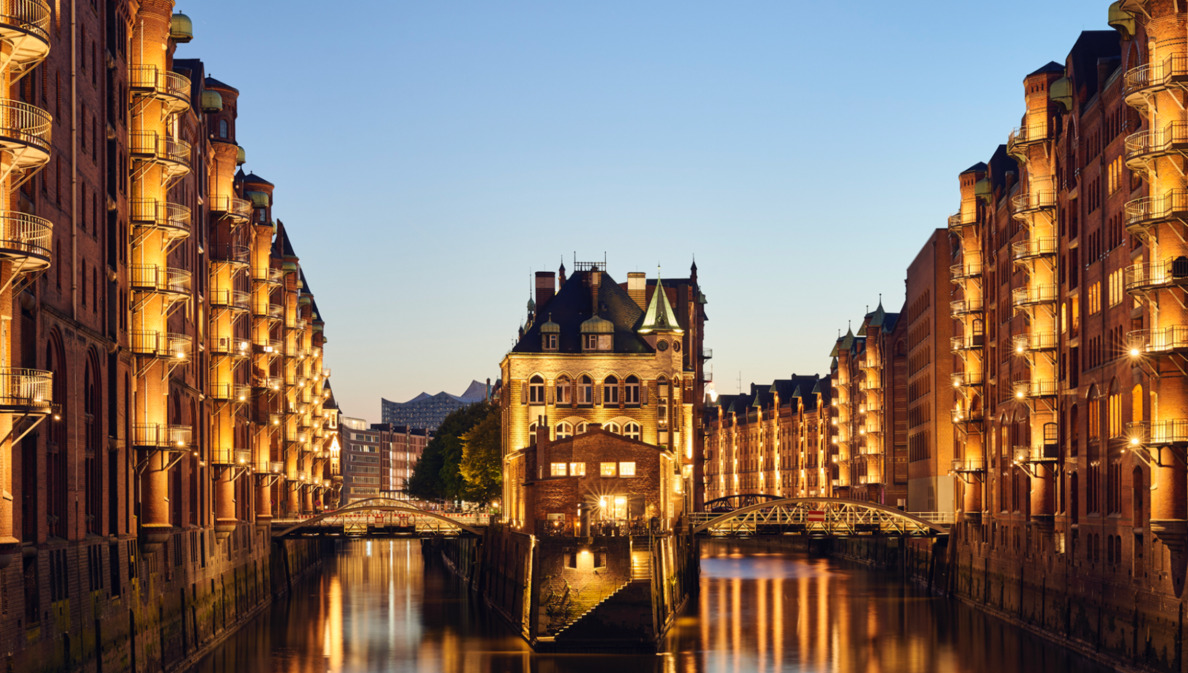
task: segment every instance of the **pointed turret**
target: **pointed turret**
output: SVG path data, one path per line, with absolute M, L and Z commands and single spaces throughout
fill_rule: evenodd
M 658 275 L 656 287 L 653 294 L 638 331 L 641 335 L 656 332 L 671 332 L 679 334 L 684 333 L 680 327 L 675 314 L 668 299 L 661 280 Z

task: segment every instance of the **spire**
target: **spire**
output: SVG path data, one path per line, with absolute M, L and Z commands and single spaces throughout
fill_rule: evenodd
M 559 269 L 558 275 L 559 279 L 559 285 L 563 285 L 566 281 L 566 269 L 563 262 L 563 256 L 561 262 Z
M 658 271 L 657 283 L 651 299 L 638 332 L 644 334 L 660 331 L 669 332 L 684 333 L 680 327 L 675 314 L 668 300 Z

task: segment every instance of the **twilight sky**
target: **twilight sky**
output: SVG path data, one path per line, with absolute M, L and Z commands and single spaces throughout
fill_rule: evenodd
M 402 401 L 424 391 L 461 393 L 471 379 L 498 378 L 498 365 L 524 319 L 531 272 L 608 256 L 608 272 L 621 283 L 632 270 L 684 277 L 694 254 L 709 302 L 706 340 L 719 393 L 791 374 L 826 373 L 833 339 L 883 294 L 888 311 L 902 306 L 904 270 L 928 237 L 958 207 L 957 174 L 1002 144 L 1023 113 L 1022 77 L 1052 59 L 1062 63 L 1081 29 L 1104 29 L 1109 0 L 922 0 L 909 4 L 867 0 L 821 3 L 798 0 L 565 0 L 368 0 L 335 4 L 305 0 L 179 0 L 176 7 L 194 20 L 195 40 L 177 50 L 180 57 L 204 59 L 209 74 L 241 89 L 238 137 L 247 150 L 247 168 L 277 184 L 274 215 L 286 223 L 327 325 L 326 362 L 343 412 L 378 422 L 380 396 Z

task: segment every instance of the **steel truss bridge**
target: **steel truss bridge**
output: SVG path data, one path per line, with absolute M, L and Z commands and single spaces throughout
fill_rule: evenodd
M 447 514 L 420 508 L 406 501 L 384 498 L 371 498 L 353 503 L 345 507 L 309 518 L 296 520 L 274 520 L 272 524 L 273 538 L 296 537 L 378 537 L 470 534 L 481 536 L 489 517 L 484 513 L 453 513 Z
M 692 532 L 697 535 L 747 537 L 797 534 L 820 537 L 844 537 L 877 535 L 907 537 L 947 536 L 953 516 L 935 513 L 915 514 L 871 502 L 831 498 L 782 498 L 757 495 L 730 496 L 739 500 L 735 503 L 727 502 L 729 498 L 706 502 L 706 508 L 717 507 L 719 511 L 698 512 L 691 515 Z M 733 504 L 741 504 L 749 499 L 752 503 L 743 505 L 732 511 L 720 511 Z

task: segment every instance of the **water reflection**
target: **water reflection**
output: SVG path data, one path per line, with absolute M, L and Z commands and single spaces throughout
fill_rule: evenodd
M 703 552 L 701 592 L 695 604 L 670 632 L 666 652 L 658 655 L 534 655 L 522 640 L 484 613 L 441 567 L 424 563 L 417 540 L 349 542 L 327 572 L 302 587 L 238 633 L 194 669 L 196 673 L 252 672 L 301 673 L 392 671 L 426 673 L 749 673 L 864 671 L 878 672 L 937 671 L 967 673 L 1065 671 L 1104 672 L 1081 658 L 1022 631 L 963 606 L 932 598 L 887 576 L 860 567 L 794 554 L 743 555 L 729 545 L 711 544 Z

